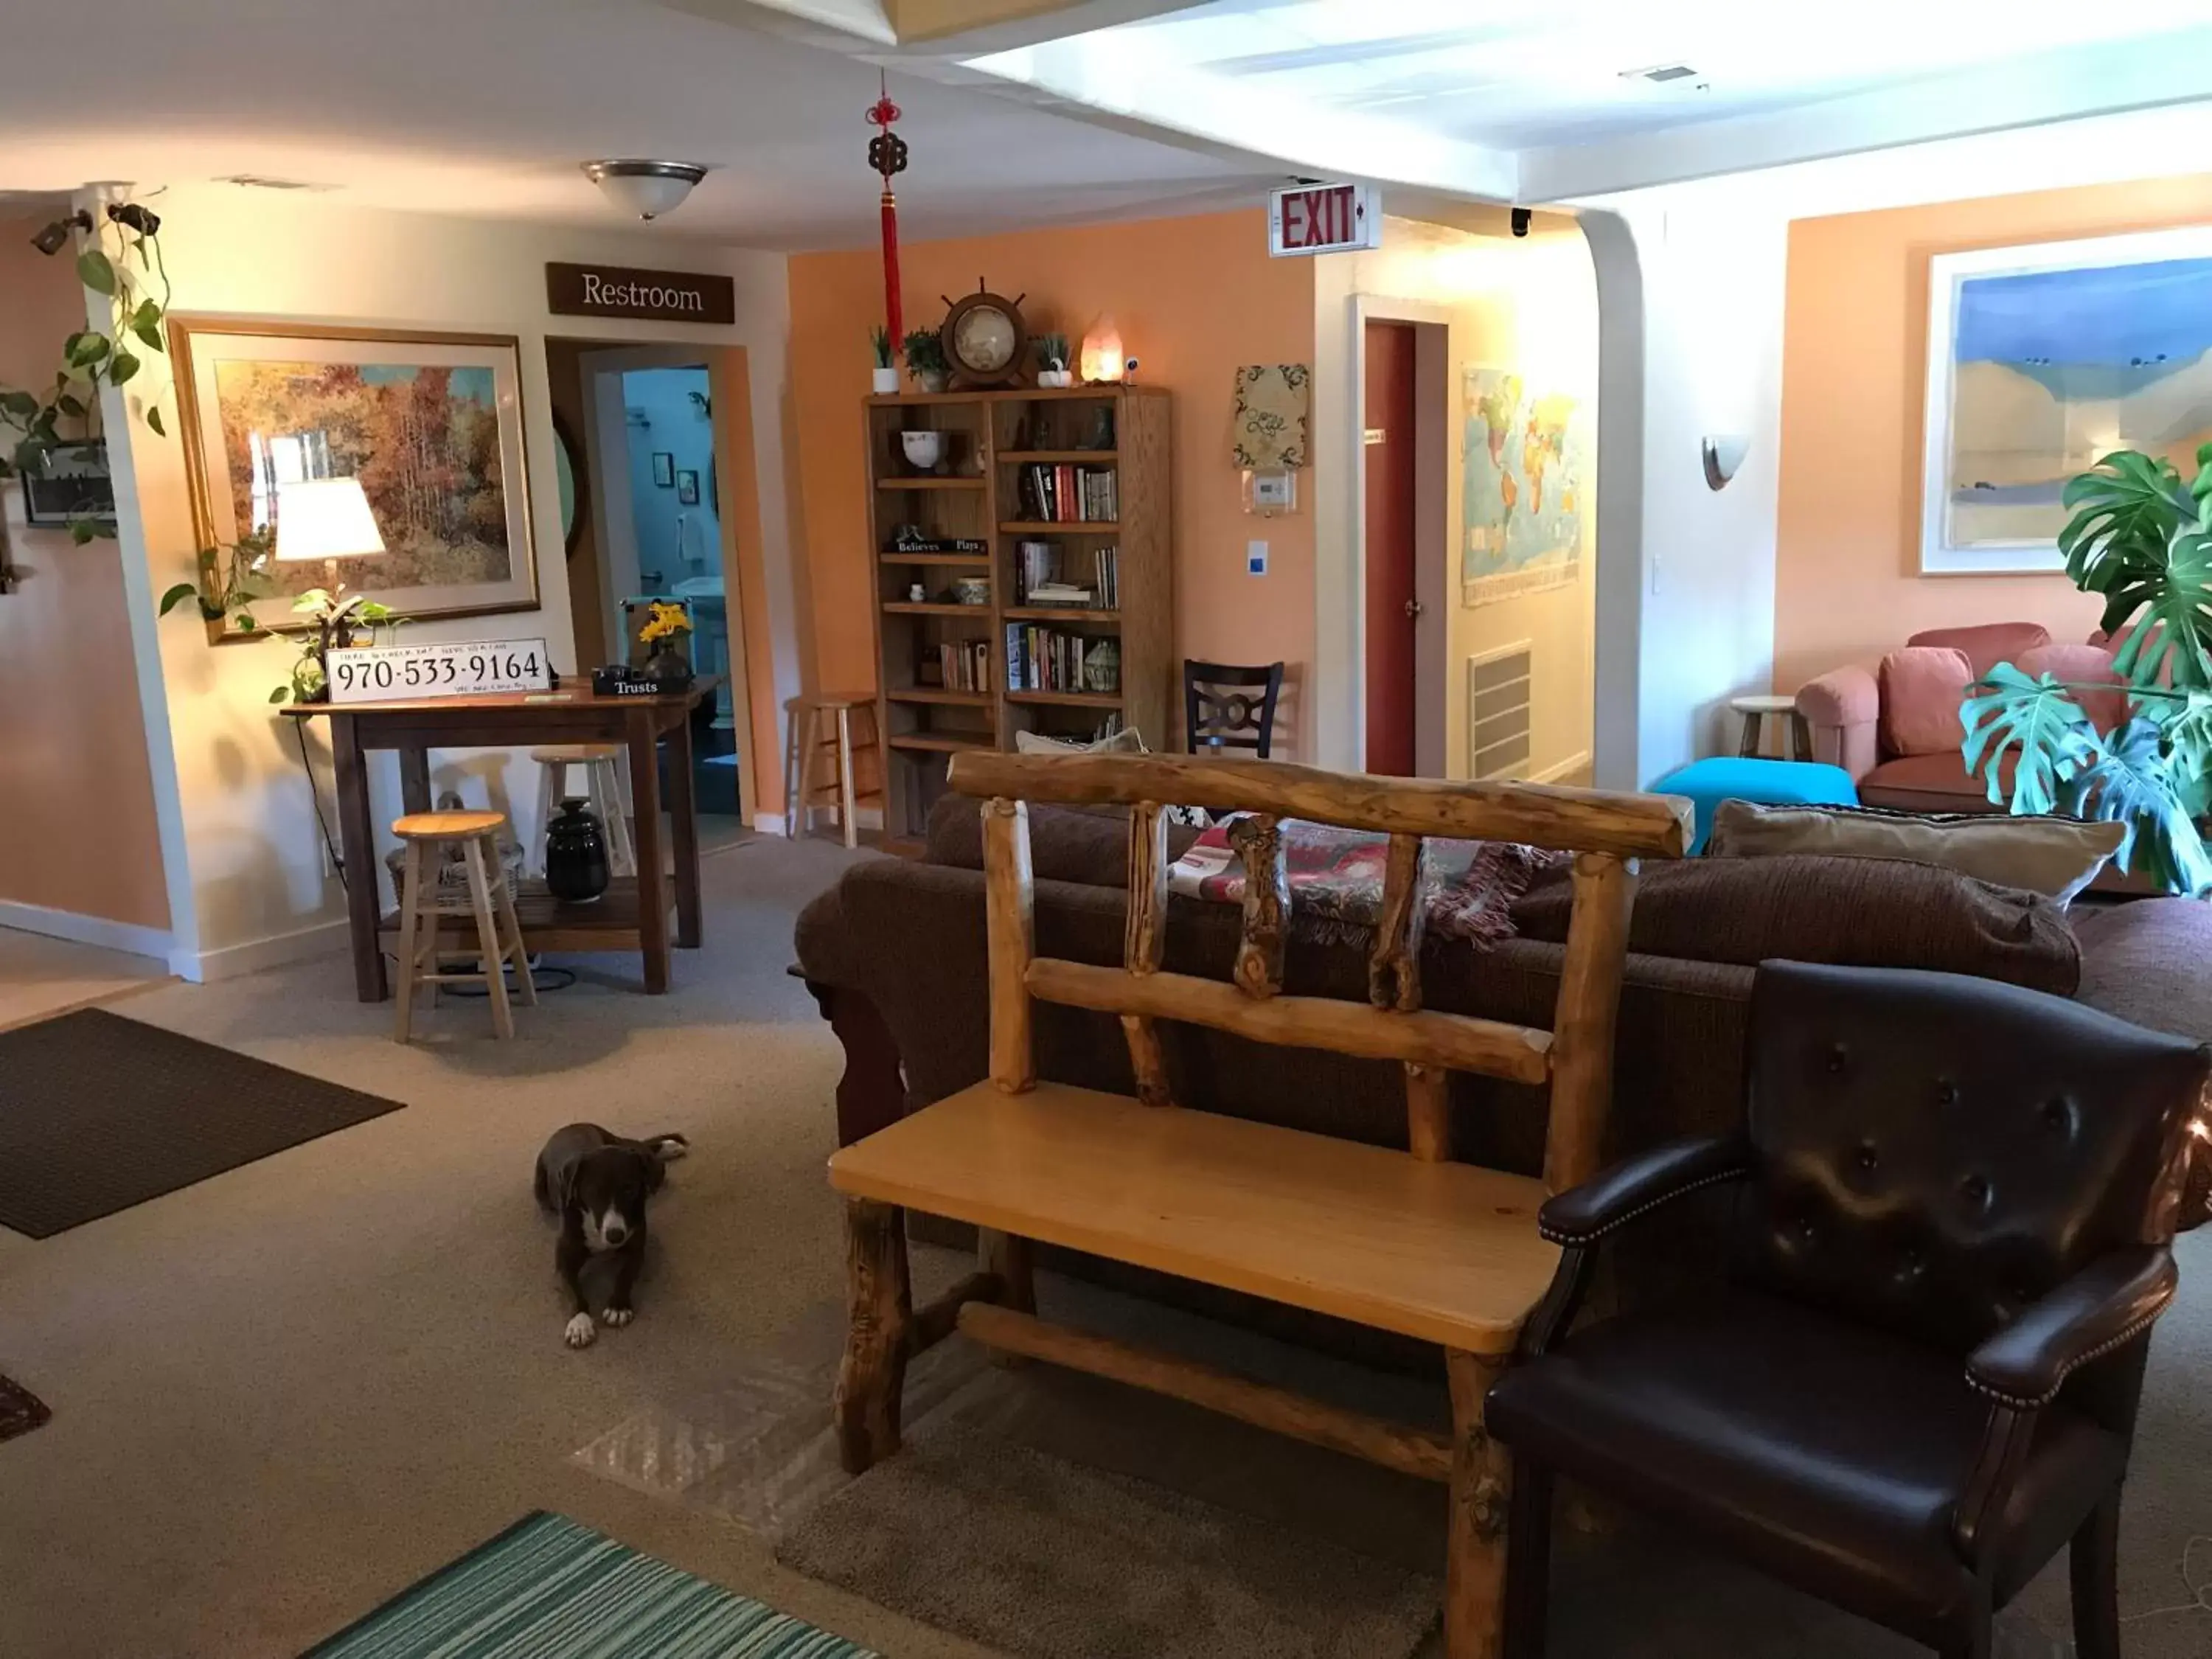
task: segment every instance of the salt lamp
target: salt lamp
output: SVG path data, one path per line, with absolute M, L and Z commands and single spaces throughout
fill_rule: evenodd
M 1100 316 L 1085 333 L 1079 353 L 1080 379 L 1087 384 L 1118 383 L 1125 378 L 1123 341 L 1109 314 Z

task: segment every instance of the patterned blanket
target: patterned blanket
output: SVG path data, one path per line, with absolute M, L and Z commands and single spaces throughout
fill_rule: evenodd
M 1292 937 L 1325 944 L 1366 947 L 1379 921 L 1389 843 L 1384 836 L 1286 819 L 1281 826 L 1291 900 Z M 1429 838 L 1425 841 L 1421 885 L 1427 931 L 1487 949 L 1514 934 L 1510 908 L 1538 872 L 1565 864 L 1566 854 L 1515 843 Z M 1241 905 L 1245 879 L 1242 865 L 1229 842 L 1231 817 L 1208 828 L 1170 870 L 1170 891 L 1211 902 Z

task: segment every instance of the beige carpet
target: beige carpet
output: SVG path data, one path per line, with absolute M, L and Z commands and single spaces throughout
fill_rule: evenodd
M 629 964 L 610 962 L 520 1021 L 520 1041 L 495 1044 L 483 1007 L 453 1000 L 423 1023 L 430 1042 L 404 1051 L 388 1041 L 389 1009 L 356 1003 L 344 958 L 204 988 L 175 984 L 131 1000 L 129 1015 L 409 1103 L 400 1111 L 40 1243 L 0 1231 L 0 1369 L 47 1400 L 53 1421 L 0 1447 L 0 1652 L 30 1659 L 247 1659 L 296 1653 L 533 1508 L 547 1508 L 901 1659 L 981 1654 L 775 1566 L 767 1546 L 723 1520 L 659 1504 L 569 1466 L 574 1449 L 663 1387 L 699 1386 L 836 1290 L 841 1244 L 820 1166 L 832 1147 L 836 1048 L 800 984 L 786 977 L 793 915 L 852 856 L 828 845 L 750 842 L 708 860 L 708 948 L 678 955 L 673 995 L 639 996 Z M 565 1349 L 549 1237 L 529 1187 L 535 1151 L 551 1129 L 579 1118 L 689 1133 L 694 1147 L 653 1212 L 658 1259 L 640 1291 L 640 1319 L 580 1354 Z
M 74 1009 L 130 996 L 166 979 L 166 965 L 155 959 L 0 927 L 0 1030 Z
M 520 1018 L 520 1041 L 493 1043 L 483 1008 L 456 1000 L 422 1023 L 430 1040 L 404 1051 L 387 1040 L 389 1008 L 356 1004 L 343 958 L 207 988 L 173 985 L 131 999 L 129 1015 L 406 1103 L 409 1108 L 37 1243 L 0 1231 L 0 1368 L 49 1401 L 52 1422 L 0 1448 L 0 1652 L 28 1659 L 247 1659 L 296 1653 L 532 1509 L 545 1507 L 898 1659 L 989 1659 L 987 1651 L 777 1566 L 768 1540 L 713 1510 L 652 1496 L 579 1466 L 573 1455 L 655 1402 L 699 1399 L 821 1315 L 839 1296 L 841 1242 L 820 1165 L 830 1149 L 838 1051 L 799 983 L 786 977 L 793 915 L 852 856 L 829 844 L 751 841 L 708 860 L 708 949 L 679 956 L 673 995 L 642 998 L 628 964 L 610 963 Z M 1158 1480 L 1231 1508 L 1246 1502 L 1322 1535 L 1352 1524 L 1373 1553 L 1418 1565 L 1439 1534 L 1433 1488 L 1397 1495 L 1395 1477 L 1086 1379 L 1040 1371 L 1032 1435 L 1046 1451 Z M 2185 1241 L 2184 1301 L 2160 1341 L 2124 1534 L 2130 1659 L 2199 1659 L 2212 1649 L 2212 1237 Z M 1566 1552 L 1553 1658 L 1903 1659 L 1918 1650 L 1697 1554 L 1650 1546 Z M 640 1291 L 640 1320 L 580 1354 L 563 1348 L 548 1234 L 530 1199 L 532 1159 L 550 1130 L 581 1116 L 631 1131 L 681 1130 L 694 1146 L 653 1212 L 657 1258 Z M 2008 1656 L 2056 1659 L 2064 1608 L 2063 1566 L 2029 1595 Z M 1238 1364 L 1260 1340 L 1207 1328 L 1189 1333 L 1218 1363 Z

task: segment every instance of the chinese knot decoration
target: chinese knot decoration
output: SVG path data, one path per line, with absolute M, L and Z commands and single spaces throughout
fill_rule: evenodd
M 895 344 L 903 340 L 902 312 L 898 256 L 896 198 L 891 179 L 908 166 L 908 148 L 905 141 L 892 131 L 892 124 L 901 117 L 901 109 L 888 98 L 887 79 L 882 82 L 882 96 L 867 112 L 866 119 L 881 130 L 869 142 L 868 161 L 882 179 L 883 187 L 880 201 L 881 233 L 884 275 L 887 334 Z

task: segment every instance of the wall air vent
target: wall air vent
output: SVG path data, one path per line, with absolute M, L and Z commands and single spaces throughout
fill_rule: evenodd
M 1526 779 L 1532 752 L 1531 720 L 1533 642 L 1523 641 L 1469 657 L 1467 666 L 1468 772 L 1478 781 Z
M 1702 78 L 1694 68 L 1686 64 L 1674 63 L 1620 71 L 1620 78 L 1643 80 L 1657 85 L 1686 81 L 1698 81 Z

